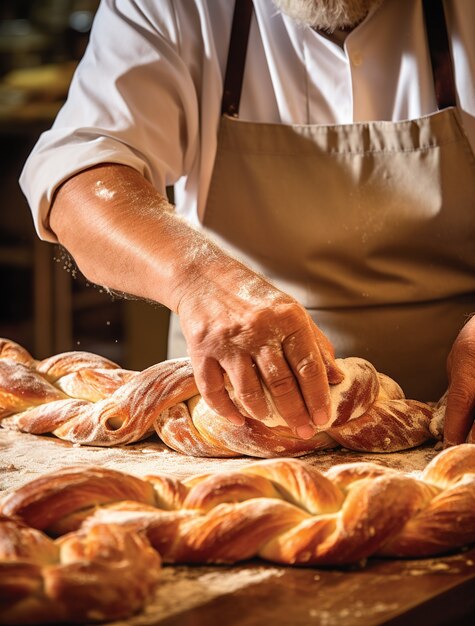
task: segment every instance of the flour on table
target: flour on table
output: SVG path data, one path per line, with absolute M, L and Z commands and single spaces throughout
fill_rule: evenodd
M 195 568 L 185 567 L 163 568 L 161 575 L 161 579 L 155 594 L 142 613 L 125 621 L 110 622 L 108 626 L 154 626 L 158 621 L 176 614 L 181 614 L 189 610 L 206 604 L 216 598 L 228 593 L 232 593 L 272 578 L 283 576 L 284 570 L 273 567 L 259 566 L 239 566 L 237 567 L 217 570 L 213 567 L 211 572 L 205 567 Z
M 182 455 L 171 450 L 161 442 L 148 440 L 134 445 L 110 447 L 77 446 L 53 437 L 35 435 L 0 429 L 0 492 L 17 488 L 42 474 L 48 473 L 72 465 L 101 466 L 133 474 L 140 477 L 152 474 L 169 474 L 181 479 L 192 475 L 236 470 L 257 460 L 249 457 L 229 458 L 200 458 Z M 307 463 L 323 471 L 336 464 L 361 461 L 368 461 L 381 464 L 406 473 L 419 473 L 437 453 L 432 445 L 427 445 L 409 451 L 385 454 L 360 453 L 343 449 L 320 451 L 301 457 Z

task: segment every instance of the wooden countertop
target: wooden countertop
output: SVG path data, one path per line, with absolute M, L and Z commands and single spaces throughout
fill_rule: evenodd
M 114 624 L 141 626 L 262 626 L 378 626 L 383 624 L 391 626 L 462 626 L 475 624 L 475 547 L 470 551 L 439 558 L 415 560 L 369 560 L 364 567 L 350 569 L 282 567 L 259 561 L 246 562 L 235 566 L 165 566 L 155 597 L 142 613 L 124 622 Z M 197 459 L 172 452 L 159 442 L 152 439 L 135 445 L 109 449 L 77 446 L 49 437 L 41 437 L 0 429 L 0 490 L 10 491 L 41 474 L 69 465 L 103 465 L 140 476 L 163 472 L 181 477 L 193 474 L 237 469 L 254 459 Z M 391 454 L 361 454 L 342 449 L 308 455 L 303 460 L 322 470 L 338 463 L 365 460 L 379 463 L 416 476 L 437 453 L 433 442 L 414 450 Z
M 255 561 L 231 567 L 164 567 L 162 583 L 146 612 L 127 621 L 127 625 L 142 626 L 156 624 L 162 626 L 262 626 L 268 624 L 274 626 L 421 626 L 463 626 L 474 623 L 475 611 L 475 549 L 460 554 L 434 559 L 410 560 L 370 560 L 364 567 L 357 569 L 328 569 L 279 567 Z

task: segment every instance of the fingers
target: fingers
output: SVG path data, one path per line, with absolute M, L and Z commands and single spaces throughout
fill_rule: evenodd
M 265 372 L 266 376 L 263 381 L 272 397 L 275 406 L 283 418 L 296 435 L 304 439 L 310 438 L 314 435 L 315 431 L 293 375 L 280 350 L 277 356 L 275 349 L 268 346 L 261 351 L 255 365 L 249 354 L 234 354 L 230 357 L 222 359 L 220 366 L 222 380 L 224 370 L 228 376 L 237 402 L 243 406 L 248 414 L 257 419 L 263 420 L 272 416 L 272 408 L 266 398 L 257 370 Z M 210 381 L 205 400 L 215 411 L 229 418 L 229 402 L 235 407 L 224 387 L 219 387 L 219 380 L 216 376 L 215 382 Z
M 335 360 L 334 348 L 330 341 L 320 330 L 310 317 L 310 323 L 322 357 L 323 361 L 325 365 L 328 382 L 333 385 L 343 382 L 344 374 L 340 369 L 336 363 Z
M 321 352 L 316 344 L 314 332 L 309 323 L 283 341 L 283 350 L 295 377 L 297 387 L 301 392 L 307 410 L 314 424 L 323 425 L 328 421 L 330 413 L 330 400 L 329 387 L 326 367 Z
M 261 383 L 256 371 L 256 367 L 250 355 L 242 353 L 236 353 L 221 361 L 221 365 L 227 374 L 234 391 L 237 400 L 245 409 L 249 415 L 262 420 L 269 417 L 270 409 L 269 405 L 265 397 Z
M 257 346 L 222 350 L 219 357 L 192 358 L 197 384 L 206 403 L 216 412 L 236 424 L 243 424 L 243 417 L 237 407 L 242 407 L 246 413 L 256 419 L 264 420 L 270 416 L 273 409 L 264 392 L 263 384 L 272 398 L 274 407 L 295 435 L 303 439 L 308 439 L 315 435 L 315 426 L 321 426 L 328 422 L 330 414 L 329 372 L 333 383 L 341 382 L 343 375 L 335 363 L 331 344 L 305 313 L 288 329 L 287 336 L 272 334 Z M 224 373 L 229 377 L 236 403 L 230 398 L 224 383 Z
M 236 425 L 244 424 L 244 418 L 230 397 L 224 383 L 224 372 L 228 376 L 238 403 L 244 407 L 248 414 L 261 420 L 271 417 L 272 408 L 266 398 L 257 371 L 258 370 L 271 396 L 276 409 L 295 434 L 302 439 L 310 439 L 315 433 L 315 428 L 299 389 L 298 383 L 285 358 L 282 350 L 267 346 L 262 349 L 256 359 L 257 367 L 249 356 L 242 354 L 223 360 L 220 365 L 215 359 L 206 359 L 193 365 L 197 384 L 206 403 L 217 413 Z M 311 361 L 300 366 L 307 384 L 315 383 L 314 377 L 308 375 L 312 369 Z M 320 364 L 320 371 L 327 388 L 324 363 Z M 329 418 L 325 412 L 325 422 Z
M 274 406 L 291 429 L 300 437 L 304 439 L 311 438 L 315 433 L 315 428 L 295 376 L 284 356 L 283 348 L 278 344 L 263 346 L 255 357 L 256 363 L 263 381 L 272 398 Z
M 211 358 L 199 359 L 195 361 L 192 356 L 192 363 L 196 382 L 202 396 L 210 408 L 236 425 L 243 425 L 245 420 L 231 400 L 228 393 L 225 388 L 223 370 L 217 361 Z

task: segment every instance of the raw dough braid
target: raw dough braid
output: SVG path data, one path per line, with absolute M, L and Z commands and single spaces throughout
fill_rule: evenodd
M 429 426 L 433 410 L 425 403 L 407 399 L 395 381 L 377 372 L 369 362 L 358 358 L 337 359 L 338 365 L 345 375 L 343 382 L 331 387 L 332 410 L 331 419 L 312 439 L 304 441 L 295 436 L 274 407 L 268 393 L 269 417 L 261 422 L 247 416 L 245 426 L 237 426 L 212 411 L 198 393 L 189 358 L 165 361 L 138 373 L 123 369 L 105 358 L 85 352 L 68 352 L 37 362 L 23 348 L 8 340 L 0 340 L 0 418 L 4 427 L 36 434 L 52 433 L 58 437 L 75 443 L 104 446 L 132 443 L 147 437 L 155 431 L 168 446 L 182 453 L 197 456 L 229 457 L 243 455 L 260 457 L 297 456 L 318 449 L 330 448 L 342 445 L 353 450 L 377 452 L 391 452 L 417 446 L 431 437 Z M 245 409 L 235 400 L 244 415 Z
M 182 481 L 166 476 L 149 476 L 142 479 L 105 468 L 72 467 L 38 478 L 6 496 L 0 506 L 0 591 L 4 609 L 2 623 L 38 623 L 38 619 L 79 621 L 122 617 L 138 609 L 156 582 L 160 558 L 169 563 L 232 563 L 256 557 L 287 565 L 336 565 L 354 563 L 371 556 L 400 557 L 425 557 L 465 546 L 475 541 L 475 445 L 463 444 L 440 453 L 417 478 L 371 463 L 358 462 L 335 466 L 324 473 L 297 459 L 278 459 L 255 462 L 238 471 L 192 477 Z

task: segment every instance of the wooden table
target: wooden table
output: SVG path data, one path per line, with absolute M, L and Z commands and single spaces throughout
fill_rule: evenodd
M 473 566 L 475 551 L 471 551 L 470 558 L 466 555 L 437 561 L 413 562 L 371 562 L 358 572 L 287 569 L 279 576 L 227 596 L 223 596 L 202 607 L 196 608 L 160 622 L 166 625 L 191 623 L 195 626 L 223 622 L 229 625 L 238 624 L 245 626 L 270 623 L 274 626 L 315 624 L 321 626 L 344 624 L 355 626 L 366 626 L 384 624 L 426 624 L 437 625 L 459 623 L 464 619 L 469 623 L 469 617 L 475 615 L 475 570 Z
M 364 567 L 354 570 L 277 567 L 254 562 L 232 567 L 165 567 L 162 585 L 146 615 L 137 616 L 126 623 L 135 625 L 186 626 L 261 626 L 268 623 L 274 626 L 378 626 L 382 624 L 393 626 L 420 626 L 473 625 L 475 616 L 475 549 L 464 553 L 441 558 L 406 561 L 370 560 Z M 230 589 L 228 593 L 222 591 L 226 586 Z
M 144 612 L 120 624 L 139 626 L 264 626 L 374 626 L 384 624 L 392 626 L 462 626 L 475 624 L 475 549 L 450 556 L 418 560 L 369 560 L 364 567 L 350 569 L 332 568 L 327 569 L 282 567 L 258 561 L 247 562 L 234 566 L 165 566 L 162 570 L 162 579 L 155 596 Z M 13 489 L 41 474 L 68 465 L 102 465 L 139 475 L 166 472 L 182 477 L 192 474 L 237 469 L 251 459 L 197 459 L 176 454 L 157 441 L 152 440 L 124 448 L 106 449 L 86 447 L 80 448 L 56 439 L 0 430 L 0 491 Z M 360 454 L 344 450 L 313 454 L 305 457 L 306 461 L 322 470 L 337 463 L 366 459 L 414 474 L 418 473 L 436 453 L 431 443 L 424 447 L 402 453 L 379 455 Z

